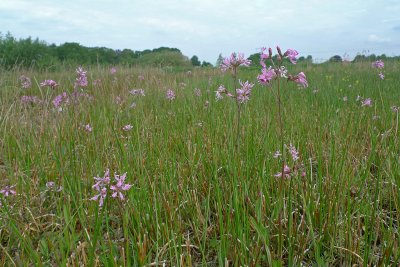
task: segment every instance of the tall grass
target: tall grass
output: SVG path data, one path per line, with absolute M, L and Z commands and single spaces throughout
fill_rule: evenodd
M 3 205 L 0 209 L 0 264 L 11 266 L 79 266 L 219 266 L 287 266 L 312 265 L 316 266 L 399 265 L 399 234 L 400 176 L 397 113 L 391 110 L 391 106 L 400 104 L 398 64 L 386 64 L 386 80 L 378 79 L 368 64 L 344 64 L 310 65 L 302 69 L 307 75 L 310 85 L 309 89 L 299 89 L 292 83 L 284 83 L 281 91 L 286 145 L 293 144 L 299 151 L 307 175 L 284 179 L 273 177 L 283 166 L 272 154 L 281 147 L 278 119 L 278 108 L 271 90 L 256 84 L 249 102 L 242 106 L 241 115 L 240 144 L 236 150 L 236 107 L 233 101 L 215 101 L 215 92 L 220 84 L 232 84 L 232 78 L 216 70 L 195 69 L 191 72 L 156 69 L 121 69 L 114 75 L 101 68 L 88 69 L 89 82 L 99 78 L 102 85 L 88 87 L 85 91 L 93 97 L 68 106 L 60 112 L 54 109 L 51 100 L 56 94 L 73 89 L 74 71 L 70 70 L 55 73 L 14 71 L 5 73 L 0 77 L 0 188 L 16 184 L 17 195 L 1 198 Z M 96 193 L 92 188 L 95 176 L 102 175 L 107 168 L 116 173 L 127 173 L 127 182 L 133 185 L 122 202 L 107 196 L 103 208 L 90 199 Z M 34 83 L 32 88 L 25 91 L 17 84 L 20 74 L 29 75 Z M 45 79 L 54 79 L 61 85 L 55 91 L 39 88 L 38 83 Z M 25 105 L 20 102 L 21 95 L 35 95 L 45 101 L 41 104 Z M 258 69 L 241 70 L 241 78 L 255 83 Z M 363 107 L 356 101 L 358 95 L 373 100 L 373 107 Z M 146 97 L 136 97 L 127 92 L 135 87 L 145 89 Z M 167 88 L 173 88 L 177 96 L 172 102 L 164 98 Z M 46 185 L 50 180 L 63 187 L 61 191 L 50 190 Z M 132 131 L 123 131 L 122 127 L 128 124 L 133 126 Z M 85 124 L 92 125 L 93 132 L 84 131 Z M 200 88 L 202 93 L 199 97 L 194 94 L 194 88 Z M 123 100 L 122 104 L 115 103 L 117 95 Z M 143 81 L 137 78 L 140 74 L 146 77 Z M 132 102 L 136 103 L 136 108 L 130 108 Z

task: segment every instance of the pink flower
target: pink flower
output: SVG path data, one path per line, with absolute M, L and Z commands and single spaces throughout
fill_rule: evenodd
M 363 100 L 361 106 L 366 106 L 371 107 L 372 105 L 372 100 L 370 98 L 366 98 L 368 99 Z
M 143 89 L 133 89 L 129 91 L 129 93 L 135 96 L 145 96 L 145 93 Z
M 49 191 L 59 192 L 62 191 L 63 187 L 61 186 L 60 185 L 57 189 L 55 182 L 51 181 L 50 181 L 46 183 L 46 186 Z
M 383 80 L 385 77 L 383 73 L 381 71 L 378 75 L 380 78 L 381 79 Z
M 110 70 L 111 75 L 112 74 L 115 74 L 117 72 L 117 68 L 116 67 L 112 67 Z
M 269 85 L 272 79 L 274 79 L 276 77 L 276 73 L 275 72 L 273 68 L 272 70 L 272 67 L 267 68 L 269 69 L 264 68 L 262 69 L 262 73 L 257 76 L 257 78 L 260 84 L 265 85 Z
M 59 85 L 53 80 L 45 80 L 41 82 L 40 85 L 42 87 L 48 86 L 49 87 L 53 89 L 54 89 Z
M 113 192 L 112 197 L 115 198 L 118 196 L 121 200 L 125 200 L 124 199 L 123 191 L 126 191 L 130 189 L 132 185 L 128 184 L 125 183 L 126 175 L 126 173 L 125 172 L 122 176 L 118 175 L 115 175 L 115 180 L 118 182 L 115 184 L 110 186 L 110 189 L 115 192 Z
M 21 102 L 24 104 L 40 104 L 42 102 L 38 97 L 34 96 L 29 96 L 25 95 L 21 97 Z
M 175 99 L 176 97 L 175 93 L 172 89 L 168 89 L 166 94 L 166 98 L 171 101 Z
M 278 149 L 274 154 L 273 156 L 274 158 L 278 158 L 283 155 L 281 153 Z
M 90 124 L 88 124 L 84 126 L 85 131 L 90 132 L 92 132 L 92 126 L 91 128 Z
M 382 60 L 378 60 L 374 62 L 373 61 L 372 66 L 373 68 L 382 69 L 384 68 L 384 62 Z
M 291 170 L 289 167 L 290 166 L 285 165 L 284 168 L 284 174 L 285 178 L 290 178 Z M 274 175 L 276 177 L 282 177 L 282 173 L 280 172 Z
M 391 109 L 393 112 L 399 112 L 400 111 L 400 107 L 398 106 L 392 106 Z
M 1 191 L 0 189 L 0 193 L 4 195 L 6 197 L 10 196 L 11 195 L 15 195 L 16 193 L 16 191 L 12 189 L 15 188 L 16 185 L 12 185 L 14 186 L 5 186 Z
M 299 153 L 296 149 L 292 144 L 290 144 L 289 149 L 289 151 L 292 157 L 293 161 L 297 161 L 299 158 Z
M 99 206 L 102 207 L 104 202 L 105 197 L 106 199 L 107 193 L 107 188 L 106 187 L 100 188 L 99 188 L 96 190 L 100 193 L 94 196 L 95 197 L 90 198 L 90 200 L 99 201 Z
M 241 52 L 237 53 L 232 53 L 230 57 L 224 58 L 223 62 L 222 62 L 220 67 L 223 72 L 224 70 L 224 72 L 230 69 L 235 69 L 240 66 L 250 66 L 251 62 L 251 60 L 245 58 L 243 53 L 239 53 Z
M 125 125 L 123 128 L 124 131 L 129 131 L 134 127 L 132 125 L 128 124 L 129 125 Z
M 217 101 L 223 99 L 223 94 L 226 94 L 227 92 L 226 88 L 222 85 L 220 85 L 216 92 L 216 99 Z
M 99 191 L 100 191 L 100 189 L 106 186 L 110 183 L 109 169 L 106 169 L 105 173 L 103 177 L 94 177 L 94 178 L 96 182 L 92 187 L 93 188 Z
M 74 87 L 75 89 L 79 87 L 86 87 L 88 84 L 87 76 L 86 75 L 87 71 L 85 71 L 82 67 L 78 67 L 76 70 L 77 76 Z
M 291 80 L 297 83 L 305 88 L 308 87 L 308 83 L 306 79 L 306 75 L 302 72 L 301 71 L 298 75 L 291 78 L 288 78 Z
M 237 89 L 236 90 L 237 101 L 240 103 L 244 103 L 248 101 L 251 93 L 252 87 L 255 85 L 247 81 L 243 83 L 243 82 L 239 80 L 239 82 L 241 86 L 241 88 Z
M 287 57 L 289 59 L 292 64 L 296 64 L 297 62 L 296 63 L 296 58 L 298 54 L 297 50 L 289 49 L 284 53 L 284 57 Z
M 29 89 L 31 86 L 31 79 L 28 77 L 24 75 L 21 75 L 19 78 L 21 85 L 22 88 L 25 89 Z

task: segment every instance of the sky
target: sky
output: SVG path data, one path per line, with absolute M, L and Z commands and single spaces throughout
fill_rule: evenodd
M 62 0 L 0 0 L 0 31 L 3 35 L 9 31 L 16 38 L 36 37 L 48 43 L 61 44 L 67 42 L 76 42 L 89 47 L 106 47 L 114 49 L 124 49 L 141 50 L 157 48 L 162 46 L 179 48 L 189 58 L 195 55 L 200 59 L 215 64 L 219 54 L 226 56 L 233 52 L 242 52 L 248 55 L 259 52 L 261 47 L 274 47 L 278 44 L 284 51 L 289 48 L 297 50 L 301 56 L 311 55 L 317 62 L 329 59 L 332 55 L 338 55 L 351 60 L 356 54 L 386 54 L 387 56 L 400 55 L 400 0 L 274 0 L 149 0 L 145 1 L 133 0 L 98 0 L 94 1 Z

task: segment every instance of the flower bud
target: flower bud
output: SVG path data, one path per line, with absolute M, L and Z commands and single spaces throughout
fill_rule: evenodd
M 275 47 L 277 48 L 278 53 L 281 58 L 283 57 L 281 50 L 279 46 Z

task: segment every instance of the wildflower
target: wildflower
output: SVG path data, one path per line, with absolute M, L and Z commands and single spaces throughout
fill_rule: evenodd
M 198 97 L 202 96 L 201 95 L 201 90 L 199 88 L 195 88 L 194 90 L 194 94 Z
M 368 99 L 363 100 L 361 106 L 366 106 L 371 107 L 372 105 L 372 100 L 370 98 L 366 98 Z
M 92 132 L 92 126 L 91 128 L 90 124 L 88 124 L 84 126 L 84 129 L 88 132 Z
M 144 81 L 145 78 L 144 75 L 140 74 L 142 75 L 138 75 L 138 79 L 142 81 Z
M 222 85 L 220 85 L 216 92 L 216 99 L 217 101 L 223 99 L 223 97 L 222 93 L 226 93 L 227 92 L 226 88 Z
M 15 188 L 16 185 L 11 185 L 13 186 L 5 186 L 1 191 L 0 189 L 0 193 L 4 195 L 6 197 L 10 196 L 11 195 L 15 195 L 16 193 L 16 191 L 12 188 Z
M 272 70 L 272 67 L 267 68 L 269 69 L 264 68 L 262 69 L 262 73 L 257 76 L 257 78 L 260 84 L 265 85 L 266 85 L 270 84 L 271 80 L 275 78 L 276 77 L 276 73 L 275 72 L 273 68 Z
M 357 95 L 356 100 L 357 103 L 359 101 L 363 99 L 362 98 L 360 95 Z
M 273 157 L 276 158 L 278 158 L 283 155 L 281 154 L 280 150 L 278 150 L 274 153 Z
M 289 49 L 284 53 L 284 57 L 287 57 L 290 61 L 292 64 L 296 64 L 297 62 L 296 63 L 296 58 L 298 54 L 297 50 Z
M 345 96 L 343 97 L 343 101 L 346 101 L 344 102 L 348 101 L 348 97 L 346 96 Z
M 132 104 L 130 106 L 131 109 L 136 107 L 136 103 L 134 102 L 132 102 Z
M 251 93 L 252 87 L 255 85 L 251 83 L 250 84 L 247 80 L 244 84 L 243 82 L 239 80 L 239 82 L 241 86 L 241 88 L 237 89 L 236 90 L 237 101 L 240 103 L 244 103 L 248 101 Z
M 100 193 L 89 199 L 96 201 L 99 201 L 99 206 L 102 207 L 104 202 L 105 197 L 106 199 L 107 193 L 107 188 L 103 187 L 104 188 L 99 188 L 96 190 Z
M 230 69 L 234 70 L 235 69 L 240 66 L 250 66 L 251 62 L 251 60 L 245 58 L 243 53 L 232 53 L 230 57 L 224 58 L 224 59 L 220 66 L 221 70 L 225 72 L 226 71 Z
M 299 158 L 299 153 L 296 149 L 291 143 L 289 146 L 289 151 L 292 157 L 293 161 L 297 161 Z
M 383 80 L 385 77 L 383 73 L 381 71 L 378 75 L 380 78 L 381 79 Z
M 54 89 L 59 85 L 53 80 L 45 80 L 41 82 L 40 85 L 41 87 L 45 87 L 47 86 L 53 89 Z
M 289 167 L 290 166 L 285 165 L 284 168 L 283 173 L 284 171 L 284 177 L 286 178 L 290 178 L 291 170 Z M 274 175 L 276 177 L 282 177 L 282 172 L 280 172 Z
M 62 111 L 61 106 L 63 104 L 67 105 L 71 102 L 70 101 L 69 97 L 66 92 L 62 92 L 64 93 L 58 95 L 54 98 L 52 102 L 55 108 L 60 110 L 61 109 Z
M 384 68 L 384 62 L 382 60 L 378 60 L 374 62 L 373 61 L 372 66 L 373 68 L 382 69 Z
M 125 125 L 123 128 L 124 131 L 129 131 L 134 127 L 132 125 L 128 124 L 129 125 Z
M 145 93 L 143 89 L 133 89 L 129 91 L 129 93 L 135 96 L 145 96 Z
M 204 106 L 204 108 L 208 108 L 209 104 L 209 101 L 205 101 Z
M 100 191 L 100 189 L 106 186 L 110 183 L 110 180 L 109 169 L 106 169 L 105 173 L 103 177 L 94 177 L 94 178 L 96 182 L 92 187 L 93 188 L 99 191 Z
M 20 98 L 22 99 L 20 99 L 23 104 L 40 104 L 41 102 L 38 97 L 34 96 L 29 96 L 25 95 Z
M 179 84 L 182 89 L 186 87 L 186 83 L 182 82 Z
M 49 191 L 59 192 L 62 191 L 63 187 L 61 186 L 60 185 L 57 189 L 55 182 L 51 181 L 50 181 L 46 183 L 46 186 Z
M 28 77 L 24 75 L 21 75 L 19 78 L 20 84 L 21 82 L 21 87 L 24 89 L 29 89 L 31 86 L 31 79 Z
M 391 109 L 393 112 L 399 112 L 400 111 L 400 107 L 398 106 L 392 106 Z
M 296 83 L 297 83 L 305 88 L 308 87 L 308 82 L 307 82 L 305 74 L 302 72 L 301 71 L 298 75 L 294 76 L 289 76 L 289 78 L 288 79 L 295 82 Z
M 118 175 L 115 175 L 115 180 L 118 182 L 115 184 L 110 186 L 110 189 L 115 192 L 113 192 L 112 197 L 115 198 L 118 196 L 121 200 L 125 200 L 124 199 L 123 191 L 126 191 L 130 189 L 132 185 L 128 184 L 125 183 L 126 175 L 126 173 L 125 172 L 122 176 Z
M 117 72 L 117 68 L 116 67 L 112 67 L 110 70 L 111 75 L 112 74 L 115 74 Z
M 171 101 L 175 99 L 176 97 L 175 93 L 172 89 L 168 89 L 166 94 L 166 98 Z
M 76 70 L 77 76 L 76 78 L 74 87 L 75 89 L 79 87 L 86 87 L 88 84 L 87 76 L 86 75 L 87 71 L 85 71 L 82 67 L 78 67 Z

